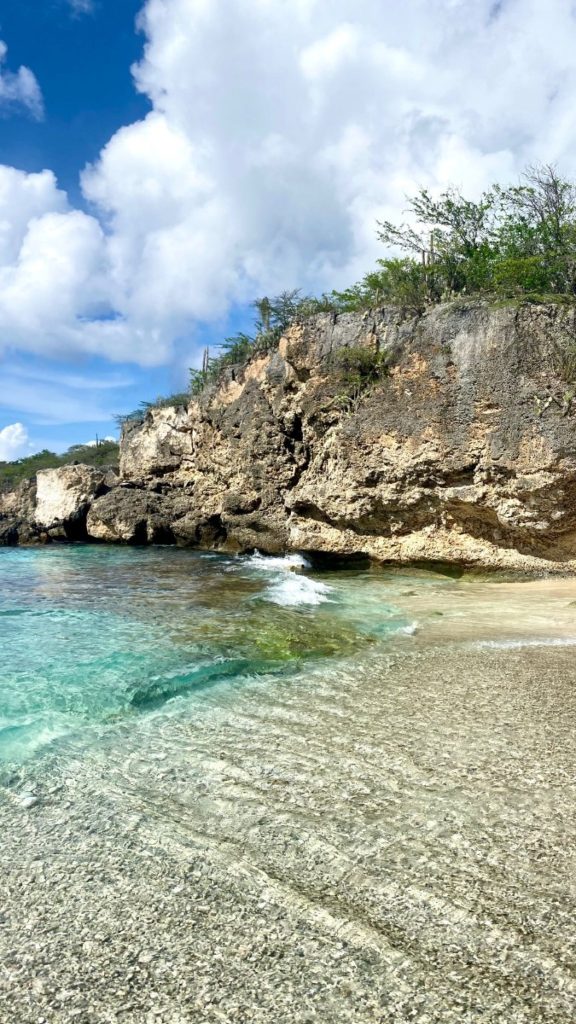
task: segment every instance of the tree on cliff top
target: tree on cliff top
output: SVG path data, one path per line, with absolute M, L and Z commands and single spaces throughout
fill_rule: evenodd
M 408 222 L 397 224 L 387 220 L 378 224 L 378 238 L 397 253 L 378 261 L 377 268 L 347 290 L 317 297 L 302 296 L 299 290 L 286 291 L 273 298 L 265 297 L 253 301 L 256 318 L 252 334 L 242 333 L 225 339 L 212 359 L 206 350 L 203 369 L 191 369 L 190 393 L 160 398 L 119 419 L 121 423 L 143 420 L 148 410 L 159 406 L 185 404 L 190 396 L 201 394 L 207 385 L 219 381 L 224 373 L 247 363 L 253 357 L 273 350 L 288 327 L 318 312 L 352 312 L 389 304 L 422 313 L 429 305 L 463 296 L 483 296 L 505 300 L 523 298 L 533 301 L 576 298 L 576 185 L 560 176 L 552 165 L 529 166 L 516 186 L 494 185 L 477 200 L 466 199 L 457 188 L 448 188 L 436 198 L 425 188 L 408 200 Z
M 379 261 L 378 269 L 347 291 L 335 294 L 345 308 L 360 308 L 367 305 L 388 302 L 421 309 L 427 305 L 460 295 L 486 294 L 504 298 L 552 296 L 574 296 L 576 292 L 576 185 L 560 176 L 553 166 L 544 165 L 528 168 L 518 185 L 506 187 L 495 185 L 476 201 L 465 198 L 458 189 L 450 188 L 435 198 L 425 188 L 408 201 L 409 222 L 399 224 L 384 220 L 377 226 L 380 240 L 404 254 L 403 258 L 394 257 Z
M 102 440 L 98 444 L 80 445 L 74 445 L 62 454 L 57 454 L 46 449 L 34 454 L 12 462 L 0 462 L 0 493 L 8 491 L 15 487 L 23 480 L 33 478 L 38 471 L 46 469 L 57 468 L 75 463 L 80 463 L 101 468 L 117 468 L 119 459 L 119 447 L 116 441 Z

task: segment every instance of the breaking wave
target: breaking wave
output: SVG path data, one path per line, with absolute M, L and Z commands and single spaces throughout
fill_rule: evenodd
M 303 576 L 288 574 L 287 578 L 274 583 L 267 590 L 265 596 L 267 600 L 284 607 L 295 607 L 301 605 L 307 605 L 312 606 L 321 604 L 330 600 L 331 587 Z

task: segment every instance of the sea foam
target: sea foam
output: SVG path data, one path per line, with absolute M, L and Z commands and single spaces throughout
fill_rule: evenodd
M 283 556 L 267 556 L 258 552 L 249 557 L 247 561 L 250 566 L 262 571 L 273 572 L 280 570 L 288 571 L 310 569 L 312 564 L 302 555 L 298 553 L 294 553 Z
M 302 576 L 291 573 L 287 573 L 285 578 L 271 585 L 266 592 L 266 599 L 276 604 L 287 607 L 294 607 L 300 605 L 318 605 L 328 601 L 331 588 L 323 584 Z
M 482 640 L 474 641 L 471 646 L 475 648 L 506 649 L 516 649 L 536 647 L 569 647 L 576 646 L 576 637 L 546 637 L 544 638 L 533 638 L 490 640 Z

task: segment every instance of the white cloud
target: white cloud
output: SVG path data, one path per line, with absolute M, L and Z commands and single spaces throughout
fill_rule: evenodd
M 154 108 L 146 118 L 117 132 L 81 179 L 89 213 L 72 210 L 49 172 L 30 176 L 0 167 L 0 336 L 3 345 L 36 352 L 85 352 L 152 365 L 170 360 L 174 344 L 182 338 L 188 350 L 195 323 L 222 317 L 230 304 L 293 285 L 316 290 L 352 283 L 382 254 L 374 233 L 377 218 L 402 215 L 406 194 L 422 184 L 433 189 L 453 182 L 476 194 L 495 179 L 514 179 L 526 163 L 540 159 L 558 162 L 567 173 L 576 174 L 576 137 L 572 129 L 576 89 L 576 22 L 568 0 L 465 0 L 408 0 L 397 6 L 377 0 L 334 0 L 328 5 L 312 0 L 147 0 L 140 22 L 147 44 L 134 74 L 138 89 L 149 97 Z
M 29 452 L 30 446 L 29 436 L 27 431 L 23 424 L 18 422 L 7 426 L 0 430 L 0 461 L 13 461 L 21 457 Z
M 28 174 L 10 167 L 0 165 L 0 267 L 5 267 L 16 261 L 30 224 L 47 212 L 65 212 L 68 208 L 65 192 L 58 190 L 54 175 L 49 170 L 34 174 Z
M 87 14 L 92 12 L 94 8 L 93 0 L 67 0 L 72 10 L 76 14 Z
M 87 377 L 68 373 L 59 374 L 24 366 L 7 359 L 0 373 L 0 408 L 13 410 L 14 417 L 24 414 L 28 422 L 36 424 L 109 423 L 118 409 L 117 390 L 109 388 L 105 380 L 93 378 L 91 387 L 87 387 Z
M 84 444 L 85 447 L 97 447 L 98 444 L 104 442 L 116 442 L 117 438 L 111 435 L 107 435 L 107 436 L 100 438 L 98 442 L 94 439 L 86 441 Z
M 63 371 L 58 367 L 45 369 L 41 366 L 35 365 L 33 367 L 19 364 L 11 360 L 10 365 L 10 372 L 22 380 L 32 380 L 42 384 L 47 383 L 70 389 L 84 391 L 114 391 L 131 387 L 134 383 L 133 378 L 123 373 L 107 372 L 101 375 L 90 373 L 83 374 Z
M 108 422 L 112 417 L 111 412 L 100 404 L 96 396 L 91 396 L 88 402 L 84 396 L 78 396 L 62 387 L 32 385 L 9 377 L 0 381 L 0 404 L 2 408 L 12 410 L 15 415 L 24 414 L 28 420 L 38 424 L 58 424 Z
M 98 207 L 111 228 L 108 250 L 113 284 L 115 305 L 130 322 L 144 332 L 155 331 L 157 339 L 182 333 L 189 318 L 209 318 L 224 311 L 227 303 L 237 290 L 238 269 L 229 255 L 240 242 L 234 214 L 225 195 L 218 195 L 217 183 L 203 170 L 207 157 L 200 146 L 195 146 L 186 133 L 162 114 L 152 113 L 145 120 L 118 132 L 103 152 L 97 166 L 88 169 L 82 178 L 85 195 Z
M 0 40 L 0 107 L 24 106 L 36 119 L 41 119 L 43 115 L 43 102 L 41 90 L 37 80 L 32 71 L 25 66 L 21 66 L 17 72 L 13 72 L 5 68 L 7 49 L 6 43 Z

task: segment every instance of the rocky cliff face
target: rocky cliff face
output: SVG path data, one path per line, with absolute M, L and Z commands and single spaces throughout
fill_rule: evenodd
M 33 518 L 34 524 L 39 531 L 45 531 L 51 539 L 87 540 L 86 519 L 90 506 L 98 496 L 107 492 L 116 481 L 115 476 L 96 468 L 83 465 L 72 465 L 54 469 L 40 471 L 37 475 L 36 500 Z
M 290 549 L 365 556 L 396 563 L 439 562 L 534 571 L 573 571 L 576 567 L 576 407 L 568 381 L 576 378 L 576 326 L 574 312 L 559 306 L 489 307 L 475 304 L 440 307 L 422 317 L 408 318 L 393 310 L 336 316 L 324 314 L 289 330 L 276 351 L 235 372 L 185 408 L 152 410 L 143 425 L 127 430 L 122 441 L 120 485 L 83 497 L 88 535 L 95 539 L 138 543 L 162 542 L 274 552 Z M 352 388 L 339 366 L 338 351 L 352 348 L 387 354 L 389 374 L 360 390 Z
M 0 546 L 14 545 L 20 543 L 26 543 L 34 540 L 36 533 L 34 525 L 36 498 L 36 481 L 25 480 L 14 490 L 7 493 L 0 493 Z

